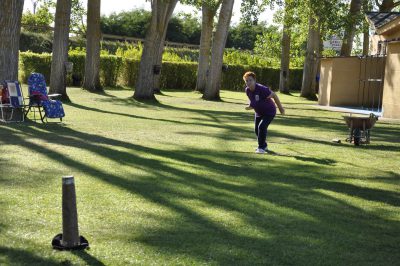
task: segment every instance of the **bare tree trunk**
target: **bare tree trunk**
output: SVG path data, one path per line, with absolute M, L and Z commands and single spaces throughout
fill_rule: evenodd
M 161 68 L 160 71 L 158 74 L 153 75 L 153 89 L 154 93 L 161 93 L 161 86 L 160 82 L 161 74 Z M 159 46 L 159 51 L 157 55 L 158 56 L 156 65 L 158 66 L 162 66 L 162 59 L 165 46 L 165 43 L 163 43 L 163 44 Z M 162 38 L 162 40 L 165 40 L 167 31 L 166 29 Z
M 361 0 L 351 0 L 350 9 L 348 16 L 347 22 L 342 45 L 341 50 L 341 56 L 350 56 L 352 51 L 354 36 L 355 38 L 356 27 L 358 23 L 357 24 L 357 19 L 361 10 L 361 4 L 362 4 Z
M 286 11 L 285 10 L 285 15 L 284 19 L 282 35 L 282 42 L 281 61 L 280 78 L 279 87 L 279 91 L 282 93 L 288 94 L 290 93 L 289 88 L 289 74 L 290 68 L 289 70 L 290 60 L 290 42 L 291 44 L 290 32 L 287 21 L 287 17 L 288 15 Z
M 205 89 L 206 85 L 207 77 L 207 72 L 209 67 L 211 47 L 212 41 L 213 21 L 217 8 L 213 8 L 209 6 L 206 2 L 203 2 L 202 9 L 202 26 L 200 44 L 199 61 L 198 66 L 197 77 L 196 90 L 203 93 Z
M 134 94 L 134 98 L 139 100 L 154 99 L 154 83 L 159 77 L 154 77 L 155 75 L 159 75 L 156 70 L 157 66 L 161 67 L 161 62 L 163 49 L 168 23 L 178 0 L 172 0 L 168 1 L 162 0 L 154 0 L 151 2 L 152 6 L 152 16 L 150 25 L 146 35 L 144 46 L 139 69 L 139 73 Z
M 315 85 L 315 81 L 317 70 L 317 58 L 319 55 L 319 26 L 316 18 L 312 15 L 310 15 L 309 22 L 309 28 L 307 44 L 306 58 L 304 64 L 303 75 L 301 92 L 301 96 L 310 99 L 316 99 Z
M 223 55 L 231 19 L 234 2 L 234 0 L 223 0 L 220 12 L 219 17 L 216 34 L 215 34 L 212 46 L 211 61 L 208 78 L 207 77 L 206 87 L 203 96 L 204 99 L 209 100 L 219 100 L 220 98 L 219 94 L 221 85 L 221 81 L 223 60 Z
M 50 93 L 56 93 L 61 94 L 63 99 L 68 100 L 66 89 L 66 73 L 65 64 L 68 59 L 68 50 L 69 30 L 70 24 L 71 4 L 71 0 L 57 0 L 55 20 L 53 47 L 50 82 Z
M 21 24 L 21 19 L 23 10 L 24 0 L 3 0 L 0 10 L 0 81 L 7 79 L 10 80 L 18 80 L 19 45 Z
M 370 38 L 369 33 L 369 25 L 367 21 L 365 19 L 363 22 L 363 55 L 365 56 L 369 54 L 369 45 L 370 47 L 369 38 Z M 369 11 L 370 8 L 369 4 L 369 0 L 363 0 L 363 10 L 364 14 Z
M 100 41 L 101 37 L 100 24 L 100 16 L 101 0 L 88 0 L 88 6 L 87 23 L 86 46 L 85 76 L 84 79 L 83 88 L 84 88 L 90 91 L 101 91 L 102 89 L 100 82 L 100 77 L 99 73 L 100 67 Z
M 394 2 L 394 0 L 383 0 L 381 4 L 379 4 L 378 0 L 375 0 L 379 8 L 379 12 L 391 12 L 393 9 L 394 8 L 400 4 L 400 1 Z

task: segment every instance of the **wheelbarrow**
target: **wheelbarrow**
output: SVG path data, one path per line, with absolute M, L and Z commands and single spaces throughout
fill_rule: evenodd
M 369 144 L 370 142 L 370 133 L 378 118 L 377 116 L 371 113 L 369 117 L 353 116 L 343 116 L 349 129 L 349 137 L 345 140 L 351 143 L 353 142 L 356 146 L 360 145 L 361 144 Z

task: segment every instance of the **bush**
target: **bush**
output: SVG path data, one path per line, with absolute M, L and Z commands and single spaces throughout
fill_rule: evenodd
M 120 84 L 125 86 L 134 87 L 138 76 L 140 62 L 141 61 L 128 58 L 122 61 L 124 65 L 123 65 L 120 78 Z
M 135 59 L 102 54 L 100 64 L 100 79 L 103 86 L 108 87 L 123 85 L 132 87 L 135 85 L 138 75 L 140 61 Z M 222 89 L 240 91 L 245 87 L 241 76 L 247 71 L 253 71 L 257 74 L 257 82 L 267 85 L 273 90 L 277 90 L 279 86 L 279 69 L 267 68 L 256 66 L 230 65 L 222 73 Z M 197 64 L 192 62 L 163 62 L 160 80 L 160 89 L 174 89 L 191 90 L 195 89 L 196 84 Z M 30 52 L 20 52 L 20 69 L 21 79 L 24 83 L 32 72 L 39 72 L 45 75 L 47 84 L 49 83 L 51 64 L 51 55 L 47 53 L 45 54 L 37 54 Z M 74 63 L 73 73 L 67 78 L 67 86 L 81 86 L 83 82 L 85 57 L 84 51 L 75 49 L 69 52 L 69 61 Z M 302 69 L 292 69 L 290 72 L 290 90 L 296 90 L 300 89 L 302 80 Z
M 22 31 L 20 35 L 20 45 L 19 50 L 22 51 L 31 51 L 37 53 L 51 53 L 52 51 L 52 37 L 50 34 L 36 33 L 24 31 Z
M 47 85 L 49 84 L 51 65 L 51 54 L 48 53 L 38 54 L 31 52 L 21 52 L 19 61 L 20 67 L 19 71 L 20 79 L 26 84 L 27 80 L 32 72 L 36 72 L 41 73 L 45 76 Z
M 103 86 L 108 87 L 113 87 L 117 86 L 121 68 L 123 64 L 123 58 L 118 56 L 112 55 L 103 55 L 101 56 L 100 65 L 100 79 Z
M 163 62 L 162 67 L 160 81 L 160 89 L 189 90 L 194 90 L 196 86 L 197 65 L 196 63 L 178 62 L 180 63 L 174 62 Z
M 227 70 L 223 71 L 222 80 L 222 89 L 229 90 L 239 91 L 244 89 L 245 85 L 242 78 L 244 73 L 248 71 L 251 71 L 255 73 L 257 78 L 257 82 L 267 86 L 276 91 L 279 89 L 280 69 L 268 68 L 264 68 L 256 66 L 230 65 L 229 64 Z M 290 72 L 290 90 L 299 90 L 301 86 L 303 70 L 301 69 L 291 69 Z

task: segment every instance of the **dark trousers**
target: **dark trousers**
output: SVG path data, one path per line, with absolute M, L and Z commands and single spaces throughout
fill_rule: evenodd
M 258 141 L 258 148 L 265 149 L 267 148 L 266 138 L 267 136 L 267 130 L 270 123 L 271 123 L 275 116 L 265 115 L 266 116 L 257 117 L 256 115 L 255 120 L 255 134 L 257 135 Z

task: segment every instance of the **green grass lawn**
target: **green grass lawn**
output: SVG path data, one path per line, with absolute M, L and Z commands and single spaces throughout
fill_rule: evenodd
M 316 109 L 307 101 L 295 96 L 281 96 L 288 116 L 278 116 L 270 126 L 268 141 L 273 154 L 255 155 L 256 141 L 253 131 L 253 113 L 243 110 L 247 102 L 244 93 L 222 91 L 223 102 L 208 102 L 200 99 L 200 95 L 192 92 L 166 92 L 158 97 L 159 103 L 141 103 L 132 99 L 130 89 L 107 90 L 105 94 L 92 94 L 77 88 L 68 88 L 72 103 L 64 105 L 67 114 L 63 124 L 29 122 L 17 124 L 0 124 L 0 265 L 86 265 L 345 265 L 400 265 L 400 124 L 379 121 L 372 132 L 371 145 L 356 147 L 347 143 L 337 144 L 330 142 L 334 138 L 346 139 L 347 129 L 340 114 Z M 90 241 L 91 250 L 76 252 L 60 252 L 51 249 L 51 239 L 62 230 L 61 209 L 61 178 L 65 175 L 75 175 L 80 233 Z

